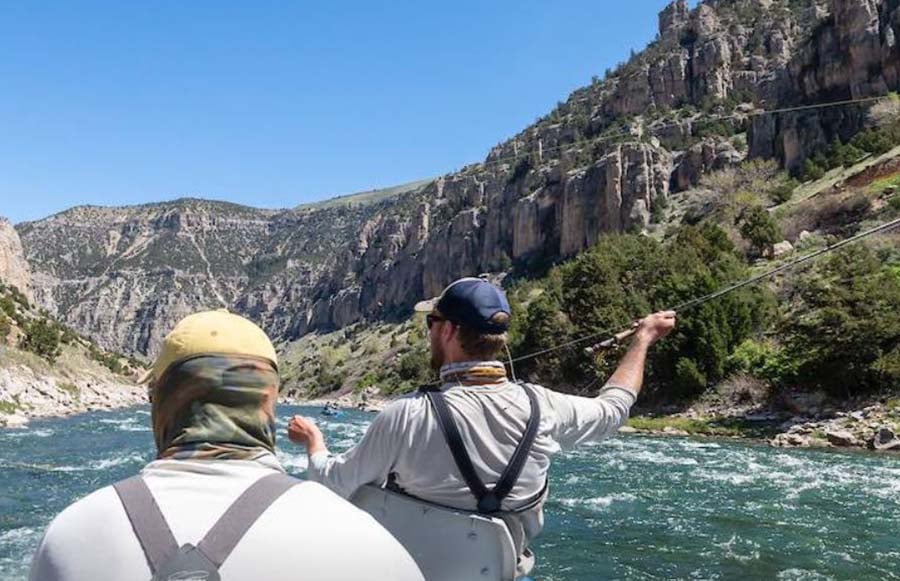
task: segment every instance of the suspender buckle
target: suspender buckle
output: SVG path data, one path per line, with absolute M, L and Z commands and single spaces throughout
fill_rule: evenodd
M 501 500 L 492 489 L 491 491 L 485 493 L 482 497 L 478 499 L 478 512 L 488 514 L 492 514 L 500 511 L 501 507 Z

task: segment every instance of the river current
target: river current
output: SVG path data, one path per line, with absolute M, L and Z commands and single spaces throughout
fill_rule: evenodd
M 633 436 L 622 436 L 601 444 L 587 446 L 557 458 L 551 470 L 551 498 L 546 507 L 546 527 L 535 548 L 539 563 L 533 575 L 536 580 L 629 579 L 900 579 L 900 457 L 803 450 L 783 450 L 739 442 Z M 31 556 L 47 524 L 65 506 L 95 489 L 133 474 L 152 458 L 153 444 L 146 407 L 110 412 L 97 412 L 68 418 L 35 421 L 25 429 L 0 429 L 0 579 L 25 579 Z M 349 411 L 339 418 L 319 418 L 333 451 L 345 450 L 362 436 L 372 415 Z M 304 477 L 306 456 L 283 436 L 287 418 L 294 413 L 317 415 L 320 408 L 279 407 L 280 458 L 289 472 Z

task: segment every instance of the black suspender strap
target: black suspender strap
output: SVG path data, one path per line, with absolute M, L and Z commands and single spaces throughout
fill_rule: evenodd
M 130 522 L 148 561 L 151 571 L 155 574 L 166 562 L 170 557 L 178 552 L 179 547 L 156 502 L 140 474 L 112 485 L 120 498 Z
M 510 492 L 516 483 L 527 460 L 537 434 L 540 422 L 540 410 L 536 396 L 531 389 L 523 386 L 529 398 L 531 411 L 524 435 L 518 444 L 509 463 L 504 470 L 496 484 L 489 490 L 478 475 L 467 452 L 462 438 L 441 391 L 437 390 L 426 390 L 425 393 L 435 410 L 438 423 L 449 447 L 455 463 L 468 487 L 477 500 L 478 511 L 487 514 L 499 512 L 503 500 Z
M 285 474 L 277 473 L 260 478 L 244 491 L 216 522 L 196 547 L 218 570 L 241 539 L 264 512 L 285 492 L 300 481 Z M 154 575 L 168 565 L 181 551 L 155 500 L 141 476 L 137 475 L 114 485 Z
M 494 488 L 492 493 L 498 497 L 498 511 L 499 509 L 499 501 L 505 498 L 511 491 L 518 479 L 527 460 L 538 431 L 540 422 L 540 409 L 533 390 L 523 387 L 529 397 L 531 410 L 531 415 L 526 426 L 525 434 L 517 446 L 509 463 Z
M 468 487 L 478 502 L 478 510 L 482 512 L 481 502 L 488 492 L 486 487 L 478 475 L 466 450 L 464 443 L 441 391 L 425 391 L 427 396 L 435 410 L 437 419 L 456 465 Z

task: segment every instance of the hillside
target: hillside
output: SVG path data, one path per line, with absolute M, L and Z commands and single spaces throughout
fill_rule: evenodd
M 20 426 L 33 417 L 56 416 L 98 409 L 108 409 L 146 403 L 145 389 L 135 384 L 134 378 L 143 368 L 141 362 L 119 354 L 105 351 L 89 340 L 48 317 L 45 311 L 38 311 L 17 287 L 0 282 L 0 426 Z
M 660 13 L 658 39 L 627 62 L 575 92 L 541 120 L 495 147 L 484 161 L 404 191 L 353 199 L 274 212 L 197 199 L 122 208 L 75 208 L 46 219 L 17 226 L 32 273 L 35 301 L 61 320 L 107 348 L 148 356 L 178 318 L 195 310 L 226 305 L 259 321 L 278 341 L 291 341 L 311 332 L 344 328 L 357 322 L 402 318 L 416 298 L 433 294 L 455 277 L 482 272 L 536 274 L 593 246 L 605 233 L 658 231 L 687 198 L 713 203 L 722 190 L 705 186 L 704 178 L 752 160 L 771 160 L 786 172 L 806 178 L 806 161 L 882 123 L 872 112 L 879 102 L 796 109 L 800 106 L 885 95 L 900 88 L 900 62 L 896 37 L 900 29 L 900 10 L 892 0 L 707 0 L 692 10 L 681 0 Z

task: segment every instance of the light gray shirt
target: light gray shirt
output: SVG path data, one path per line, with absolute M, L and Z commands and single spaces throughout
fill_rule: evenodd
M 310 458 L 309 478 L 326 486 L 344 497 L 350 497 L 359 487 L 368 483 L 384 483 L 392 472 L 397 485 L 413 496 L 450 507 L 475 510 L 477 502 L 457 469 L 432 407 L 424 394 L 416 392 L 393 402 L 377 415 L 360 442 L 345 454 L 331 455 L 321 451 Z M 544 487 L 552 455 L 587 442 L 596 442 L 615 434 L 628 417 L 636 395 L 621 387 L 607 384 L 596 399 L 563 394 L 533 385 L 541 410 L 541 420 L 537 436 L 517 483 L 501 505 L 504 510 L 513 510 L 526 504 Z M 483 482 L 489 485 L 497 481 L 523 435 L 530 412 L 530 401 L 522 386 L 508 382 L 474 386 L 444 385 L 445 397 L 475 469 Z M 543 524 L 542 504 L 517 516 L 529 540 L 538 534 Z
M 256 521 L 220 568 L 222 580 L 264 579 L 273 581 L 295 579 L 339 580 L 372 578 L 423 581 L 418 567 L 402 546 L 370 516 L 318 484 L 303 482 L 287 491 Z M 151 573 L 147 560 L 117 493 L 112 487 L 105 487 L 76 502 L 63 511 L 49 526 L 32 562 L 29 578 L 34 581 L 112 581 L 150 579 Z M 157 460 L 144 467 L 142 475 L 179 544 L 198 542 L 238 496 L 259 478 L 283 470 L 274 456 L 269 455 L 257 460 Z M 346 559 L 348 549 L 352 551 L 354 559 Z

